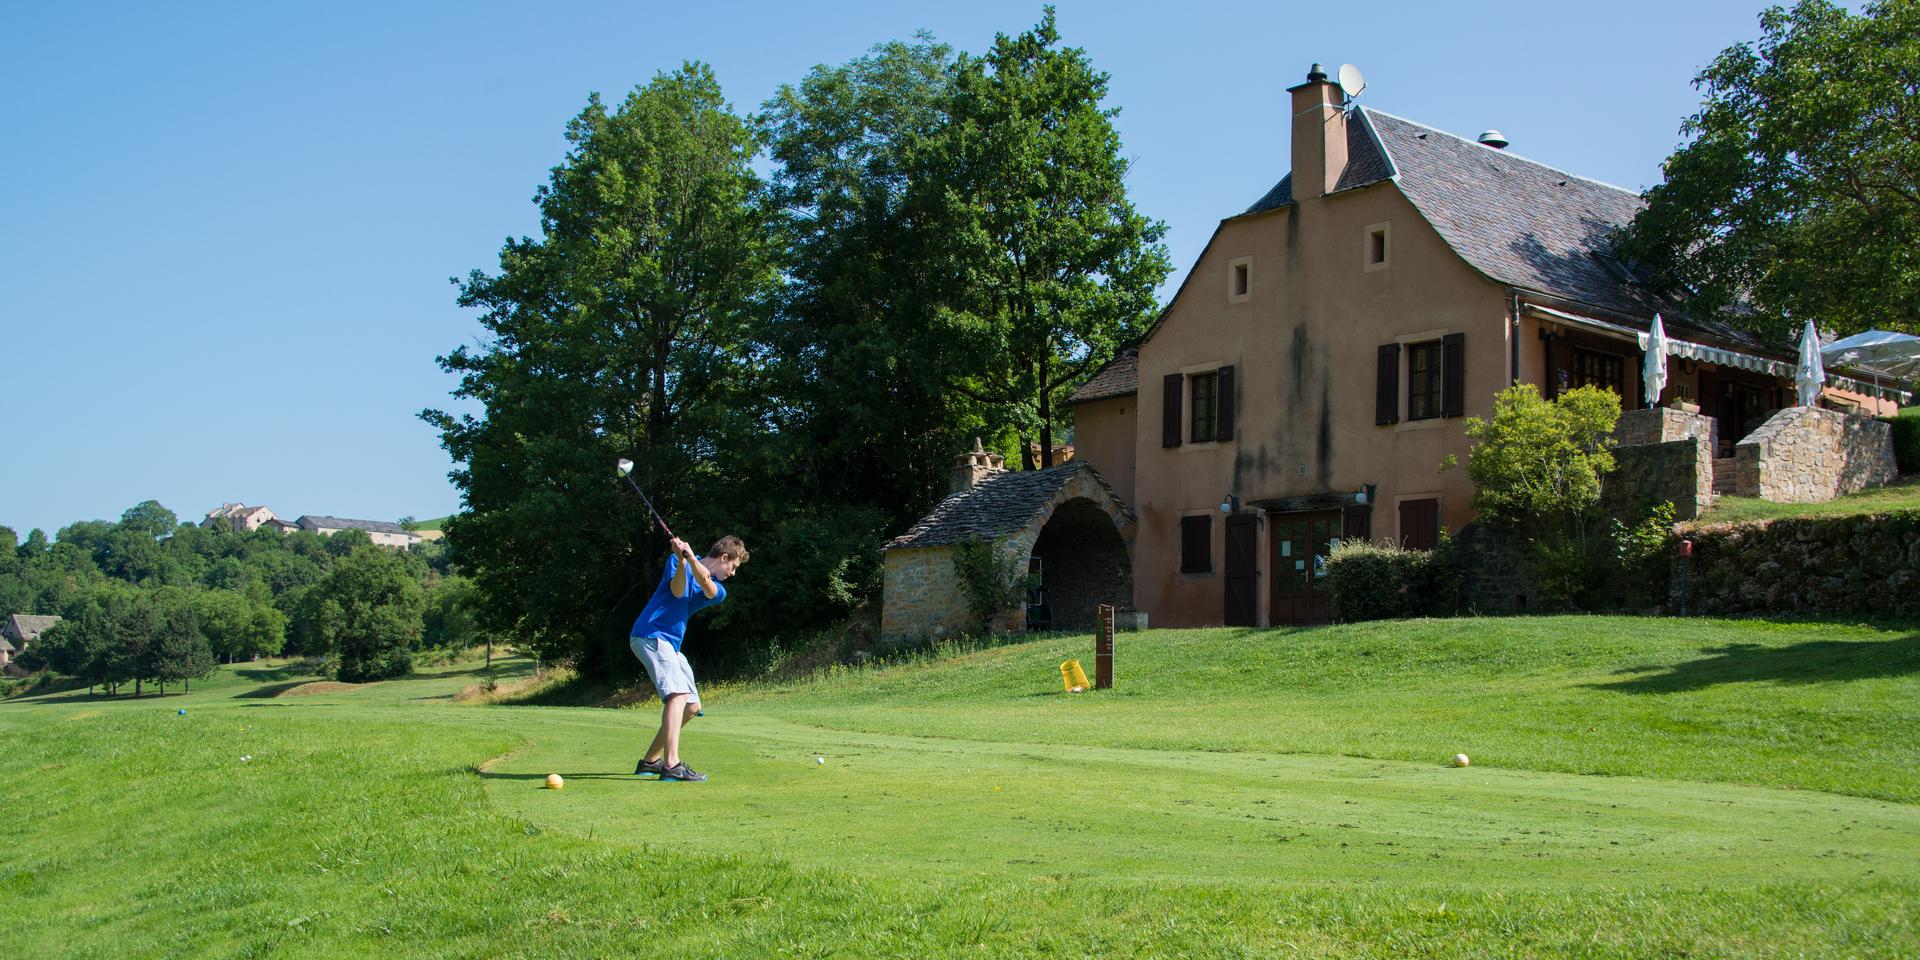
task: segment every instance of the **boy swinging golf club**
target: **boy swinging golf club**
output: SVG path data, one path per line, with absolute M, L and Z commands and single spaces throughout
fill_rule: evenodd
M 635 769 L 635 775 L 655 774 L 662 780 L 701 782 L 708 777 L 689 768 L 679 756 L 681 729 L 699 712 L 701 706 L 691 667 L 681 650 L 687 622 L 695 612 L 725 600 L 726 590 L 721 586 L 749 557 L 741 539 L 729 535 L 715 542 L 705 557 L 696 557 L 688 544 L 670 531 L 630 475 L 631 461 L 620 460 L 619 471 L 640 495 L 662 530 L 668 534 L 672 550 L 660 583 L 630 631 L 630 648 L 642 662 L 663 704 L 661 727 Z

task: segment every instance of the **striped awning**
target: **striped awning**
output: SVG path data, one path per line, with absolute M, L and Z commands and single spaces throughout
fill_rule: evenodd
M 1666 341 L 1667 352 L 1670 356 L 1768 375 L 1791 381 L 1796 377 L 1795 364 L 1734 350 L 1669 337 Z M 1528 303 L 1525 309 L 1534 315 L 1619 339 L 1632 341 L 1644 353 L 1650 340 L 1649 332 L 1610 321 Z M 1840 389 L 1905 404 L 1911 400 L 1912 392 L 1883 384 L 1877 387 L 1867 382 L 1829 372 L 1825 382 Z

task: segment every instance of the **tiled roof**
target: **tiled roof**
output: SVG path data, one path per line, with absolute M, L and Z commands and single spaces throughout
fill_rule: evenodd
M 1024 528 L 1068 482 L 1082 470 L 1098 475 L 1088 463 L 1076 461 L 1042 470 L 1007 472 L 988 478 L 969 489 L 950 495 L 906 532 L 885 545 L 884 549 L 949 545 L 972 539 L 993 540 Z
M 1753 335 L 1714 319 L 1691 317 L 1681 304 L 1654 296 L 1611 254 L 1613 233 L 1628 225 L 1645 203 L 1636 192 L 1570 174 L 1525 158 L 1379 111 L 1364 109 L 1359 112 L 1380 138 L 1401 191 L 1456 252 L 1480 273 L 1500 283 L 1591 306 L 1648 322 L 1657 311 L 1678 335 L 1699 335 L 1750 345 L 1761 345 Z
M 1076 404 L 1136 394 L 1138 387 L 1138 350 L 1129 349 L 1121 351 L 1091 379 L 1067 398 L 1067 404 Z
M 322 529 L 353 529 L 391 534 L 416 535 L 396 523 L 384 521 L 372 521 L 347 519 L 324 516 L 305 515 L 299 518 L 298 524 L 302 529 L 313 530 Z
M 1611 252 L 1613 233 L 1628 224 L 1645 203 L 1635 192 L 1584 178 L 1378 110 L 1356 109 L 1347 126 L 1349 163 L 1336 186 L 1336 192 L 1391 179 L 1455 252 L 1481 273 L 1496 282 L 1637 319 L 1644 328 L 1658 312 L 1675 336 L 1713 339 L 1744 346 L 1790 349 L 1790 344 L 1765 344 L 1750 333 L 1715 318 L 1691 316 L 1682 304 L 1651 294 Z M 1242 215 L 1265 212 L 1293 202 L 1290 173 Z
M 37 637 L 40 633 L 62 620 L 61 616 L 15 614 L 10 617 L 15 635 L 20 636 L 23 640 L 30 641 Z

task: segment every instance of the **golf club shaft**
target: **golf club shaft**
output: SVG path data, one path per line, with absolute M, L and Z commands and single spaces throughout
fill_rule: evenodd
M 630 475 L 623 475 L 642 500 L 657 523 L 670 539 L 674 538 L 672 532 L 639 485 Z

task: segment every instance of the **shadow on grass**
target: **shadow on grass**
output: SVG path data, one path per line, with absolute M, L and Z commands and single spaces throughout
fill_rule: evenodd
M 1663 693 L 1695 690 L 1726 683 L 1763 682 L 1810 684 L 1920 674 L 1920 634 L 1884 641 L 1816 641 L 1771 648 L 1754 644 L 1734 644 L 1708 650 L 1709 656 L 1668 667 L 1652 666 L 1628 668 L 1619 673 L 1644 675 L 1588 687 L 1630 693 Z
M 261 682 L 290 680 L 302 677 L 312 678 L 318 676 L 316 661 L 297 660 L 279 665 L 266 665 L 255 667 L 238 667 L 234 672 L 237 677 L 247 680 Z
M 317 680 L 310 676 L 303 679 L 267 685 L 236 695 L 236 699 L 269 699 L 278 697 L 288 691 L 308 684 Z
M 114 695 L 103 693 L 89 693 L 84 689 L 56 694 L 34 695 L 21 698 L 19 702 L 28 702 L 36 704 L 62 704 L 107 702 L 120 703 L 128 703 L 154 701 L 176 697 L 185 696 L 185 692 L 178 690 L 170 690 L 164 693 L 151 689 L 144 690 L 137 698 L 130 691 Z
M 654 782 L 653 778 L 642 778 L 629 773 L 611 773 L 602 771 L 587 773 L 572 773 L 562 772 L 558 774 L 565 780 L 605 780 L 647 782 Z M 544 783 L 548 774 L 515 774 L 485 771 L 476 771 L 481 778 L 516 781 L 538 781 L 540 788 L 544 789 Z

